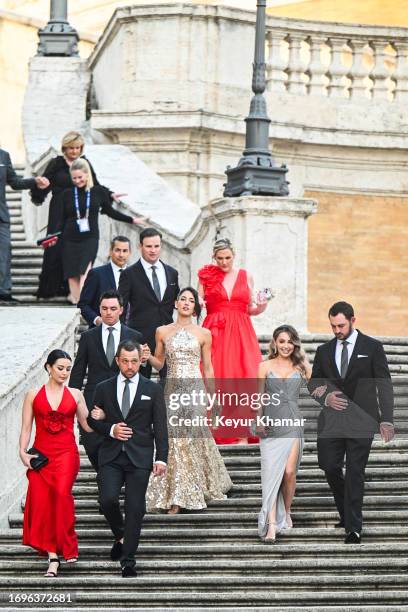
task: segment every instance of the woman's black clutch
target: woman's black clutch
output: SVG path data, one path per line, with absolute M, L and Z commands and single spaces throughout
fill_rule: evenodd
M 30 462 L 32 469 L 33 469 L 38 471 L 48 463 L 49 459 L 43 454 L 34 447 L 33 447 L 28 450 L 27 451 L 28 454 L 35 455 L 39 455 L 31 460 Z

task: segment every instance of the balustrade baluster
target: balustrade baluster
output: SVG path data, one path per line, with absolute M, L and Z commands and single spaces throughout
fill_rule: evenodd
M 302 94 L 306 93 L 306 87 L 304 77 L 304 63 L 301 56 L 301 45 L 305 38 L 304 33 L 292 32 L 289 35 L 289 58 L 288 73 L 289 77 L 288 82 L 288 89 L 289 93 Z
M 350 44 L 353 54 L 353 63 L 351 69 L 351 77 L 352 81 L 350 93 L 350 97 L 354 100 L 361 99 L 366 99 L 370 97 L 370 88 L 367 81 L 371 68 L 372 59 L 370 56 L 370 48 L 366 40 L 352 40 Z
M 393 75 L 393 78 L 396 84 L 394 101 L 406 103 L 408 99 L 408 61 L 407 57 L 408 43 L 400 41 L 393 43 L 393 46 L 396 52 L 396 69 Z
M 348 40 L 343 37 L 330 36 L 329 41 L 332 55 L 329 70 L 330 82 L 328 88 L 330 98 L 331 97 L 347 97 L 345 78 L 348 74 L 349 70 L 344 61 L 345 46 Z
M 327 95 L 327 87 L 323 81 L 323 77 L 327 71 L 327 66 L 325 66 L 322 60 L 322 47 L 328 38 L 324 36 L 312 35 L 309 39 L 311 59 L 307 71 L 310 78 L 307 89 L 310 95 Z
M 286 91 L 287 74 L 285 71 L 288 65 L 288 61 L 284 56 L 282 47 L 287 35 L 287 33 L 283 31 L 270 31 L 267 35 L 267 40 L 269 48 L 268 67 L 267 89 L 273 91 Z
M 386 66 L 385 62 L 390 56 L 386 49 L 388 42 L 387 40 L 377 40 L 371 43 L 374 54 L 374 65 L 371 72 L 371 76 L 374 82 L 373 85 L 372 96 L 374 100 L 383 99 L 389 99 L 390 87 L 388 80 L 390 76 L 390 73 Z

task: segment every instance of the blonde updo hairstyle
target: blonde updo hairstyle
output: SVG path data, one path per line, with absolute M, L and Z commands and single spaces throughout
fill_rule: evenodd
M 309 363 L 306 354 L 302 348 L 300 339 L 298 333 L 294 327 L 285 324 L 275 328 L 269 347 L 268 359 L 274 359 L 278 357 L 278 352 L 276 342 L 280 334 L 286 332 L 289 336 L 290 340 L 294 346 L 294 350 L 290 356 L 290 358 L 295 368 L 301 373 L 302 377 L 307 378 L 307 375 Z
M 213 246 L 213 257 L 214 259 L 217 253 L 217 252 L 223 250 L 227 249 L 231 251 L 232 255 L 235 256 L 235 254 L 231 241 L 227 238 L 220 238 L 215 241 L 215 242 Z
M 87 182 L 85 188 L 86 191 L 90 191 L 90 190 L 94 185 L 91 170 L 88 162 L 84 159 L 78 158 L 71 163 L 70 170 L 71 178 L 74 171 L 81 171 L 87 174 Z
M 84 154 L 83 153 L 84 145 L 84 140 L 82 136 L 79 132 L 75 131 L 70 131 L 63 136 L 61 143 L 61 148 L 63 155 L 68 147 L 77 146 L 81 146 L 81 151 L 80 155 Z

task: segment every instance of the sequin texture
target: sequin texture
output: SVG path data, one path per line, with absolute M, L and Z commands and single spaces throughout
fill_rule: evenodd
M 146 497 L 148 511 L 170 509 L 173 504 L 186 509 L 195 510 L 206 508 L 208 502 L 226 498 L 225 493 L 233 486 L 221 456 L 208 427 L 204 424 L 193 426 L 173 426 L 169 424 L 169 451 L 166 475 L 155 477 L 151 476 Z M 201 349 L 198 339 L 191 333 L 182 328 L 166 340 L 166 361 L 168 366 L 165 394 L 168 417 L 174 415 L 181 418 L 205 417 L 208 411 L 204 402 L 179 406 L 176 411 L 170 409 L 171 404 L 170 399 L 183 394 L 191 394 L 192 389 L 198 391 L 205 389 L 200 370 Z

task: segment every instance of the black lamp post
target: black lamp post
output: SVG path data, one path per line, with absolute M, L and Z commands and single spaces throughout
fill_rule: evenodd
M 45 27 L 37 31 L 40 39 L 37 50 L 37 56 L 78 56 L 78 48 L 77 44 L 79 39 L 78 34 L 74 28 L 68 23 L 67 14 L 67 0 L 50 0 L 50 19 Z
M 224 196 L 229 197 L 234 197 L 242 195 L 260 195 L 285 196 L 289 194 L 288 185 L 285 176 L 288 170 L 286 165 L 278 166 L 275 163 L 269 150 L 269 128 L 270 120 L 267 114 L 266 100 L 263 94 L 266 87 L 265 69 L 266 9 L 266 0 L 257 0 L 256 32 L 255 41 L 255 55 L 253 69 L 252 91 L 254 95 L 251 101 L 249 114 L 246 120 L 246 146 L 242 156 L 235 168 L 228 166 L 226 171 L 227 181 L 225 185 Z

